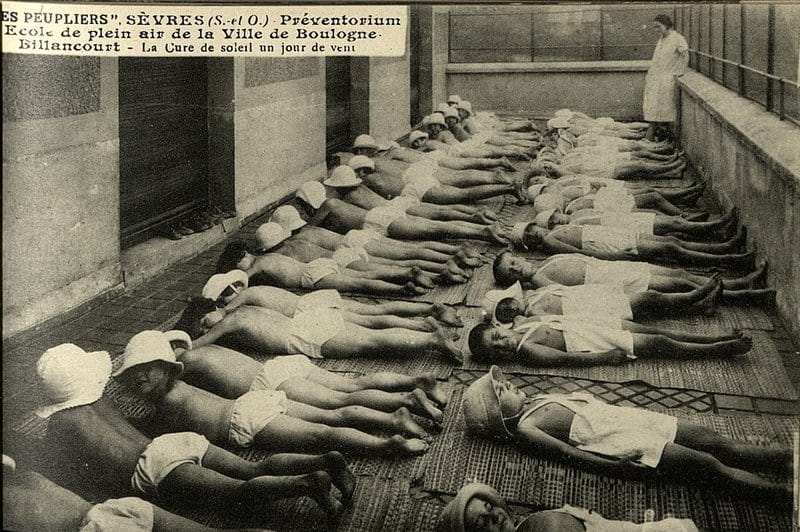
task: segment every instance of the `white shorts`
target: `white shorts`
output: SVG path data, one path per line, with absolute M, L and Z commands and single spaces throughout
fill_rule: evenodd
M 438 181 L 433 177 L 430 165 L 421 165 L 417 163 L 407 169 L 403 176 L 404 180 L 406 184 L 401 193 L 401 196 L 411 197 L 417 200 L 421 201 L 426 192 L 439 185 Z
M 154 512 L 152 504 L 136 497 L 127 497 L 118 499 L 110 499 L 92 507 L 81 522 L 79 532 L 152 532 L 154 525 Z
M 625 212 L 630 212 L 636 208 L 635 198 L 626 188 L 612 187 L 607 186 L 600 189 L 594 196 L 594 208 L 602 211 Z
M 603 211 L 600 215 L 600 226 L 623 229 L 645 234 L 650 235 L 654 235 L 654 227 L 655 213 L 645 212 L 630 212 L 626 213 L 622 212 Z
M 231 416 L 228 437 L 230 446 L 245 448 L 251 447 L 255 436 L 266 426 L 278 416 L 286 413 L 287 401 L 285 393 L 281 391 L 259 390 L 251 390 L 238 398 L 235 402 Z
M 637 246 L 638 235 L 637 231 L 588 225 L 582 227 L 582 249 L 590 255 L 598 258 L 612 260 L 624 260 L 638 255 Z
M 346 267 L 354 262 L 360 261 L 369 262 L 369 255 L 364 248 L 358 247 L 339 247 L 333 254 L 331 258 L 342 267 Z
M 279 356 L 265 362 L 260 371 L 254 379 L 250 387 L 250 391 L 261 390 L 276 390 L 287 380 L 295 378 L 307 379 L 314 367 L 315 367 L 305 355 L 289 355 L 287 356 Z
M 209 446 L 209 442 L 204 436 L 191 432 L 181 432 L 162 435 L 152 440 L 139 458 L 131 479 L 131 487 L 136 492 L 148 495 L 156 495 L 159 483 L 176 468 L 184 464 L 202 465 L 202 460 Z
M 334 289 L 323 289 L 310 292 L 299 297 L 296 304 L 294 315 L 304 312 L 315 311 L 320 309 L 341 308 L 342 304 L 342 299 L 338 291 Z
M 348 247 L 364 248 L 368 243 L 381 238 L 381 235 L 374 231 L 365 229 L 359 230 L 351 230 L 346 233 L 342 241 L 342 245 Z
M 286 341 L 287 354 L 303 354 L 313 358 L 322 358 L 321 348 L 331 338 L 345 329 L 346 325 L 341 311 L 334 309 L 324 311 L 306 312 L 296 313 L 290 323 L 290 333 Z
M 340 274 L 340 267 L 338 263 L 332 259 L 326 258 L 321 258 L 312 261 L 306 265 L 301 277 L 301 286 L 306 289 L 312 289 L 316 287 L 317 282 L 331 275 Z
M 632 311 L 628 297 L 621 285 L 588 284 L 572 287 L 564 287 L 561 299 L 562 307 L 562 312 L 565 316 L 582 315 L 595 315 L 600 316 L 604 319 L 612 319 L 617 321 L 633 319 Z
M 626 294 L 630 295 L 646 291 L 649 287 L 651 276 L 649 263 L 641 262 L 592 260 L 586 263 L 584 284 L 600 284 L 621 285 Z

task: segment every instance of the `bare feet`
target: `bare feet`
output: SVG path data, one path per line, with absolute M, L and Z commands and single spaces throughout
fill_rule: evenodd
M 719 351 L 722 356 L 742 356 L 746 354 L 752 349 L 753 343 L 752 338 L 744 336 L 741 338 L 725 341 L 718 344 Z
M 749 288 L 762 288 L 766 287 L 766 282 L 768 271 L 768 263 L 765 257 L 756 261 L 756 270 L 752 273 L 746 276 Z
M 458 265 L 454 259 L 449 259 L 445 264 L 449 272 L 458 275 L 466 277 L 470 276 L 469 272 Z
M 498 223 L 491 225 L 486 228 L 490 241 L 497 244 L 506 245 L 510 244 L 510 240 L 505 236 L 505 232 Z
M 327 464 L 327 471 L 334 485 L 338 488 L 342 495 L 342 501 L 346 502 L 351 499 L 355 488 L 356 480 L 354 475 L 350 470 L 343 455 L 336 451 L 325 453 L 324 458 Z
M 399 407 L 392 415 L 397 432 L 403 435 L 421 439 L 426 441 L 430 441 L 430 436 L 413 418 L 410 411 L 405 407 Z
M 470 268 L 478 267 L 483 263 L 478 256 L 468 256 L 465 250 L 461 249 L 454 256 L 455 261 L 460 265 L 464 267 L 472 267 Z
M 409 295 L 421 295 L 427 293 L 428 289 L 418 286 L 413 282 L 409 281 L 404 285 L 402 289 L 402 293 Z
M 412 273 L 414 283 L 419 286 L 429 289 L 435 288 L 435 283 L 431 277 L 423 272 L 418 266 L 414 266 L 411 271 Z
M 445 325 L 456 327 L 463 327 L 464 325 L 463 321 L 459 317 L 456 309 L 441 303 L 434 303 L 432 310 L 432 316 Z
M 441 422 L 443 417 L 442 411 L 432 402 L 421 388 L 417 388 L 408 393 L 406 397 L 407 401 L 407 406 L 410 411 L 416 414 L 433 420 L 437 422 Z
M 702 312 L 706 315 L 713 315 L 716 309 L 717 303 L 722 291 L 721 275 L 718 273 L 714 273 L 711 277 L 708 282 L 697 290 L 698 294 L 702 297 L 697 303 Z
M 436 378 L 435 374 L 429 373 L 416 377 L 417 381 L 417 387 L 425 391 L 428 397 L 438 404 L 442 408 L 446 406 L 449 398 L 442 385 Z
M 407 439 L 399 435 L 395 435 L 386 440 L 385 454 L 391 456 L 399 454 L 414 455 L 420 455 L 425 453 L 429 448 L 429 444 L 423 440 L 415 438 Z
M 511 179 L 505 174 L 500 170 L 496 170 L 493 174 L 493 182 L 500 184 L 511 184 Z
M 421 320 L 424 325 L 424 332 L 435 332 L 438 326 L 439 326 L 437 320 L 430 316 L 428 316 Z
M 516 172 L 517 168 L 511 164 L 507 157 L 503 156 L 500 160 L 500 165 L 505 169 L 511 172 Z
M 459 365 L 463 363 L 463 355 L 447 331 L 441 327 L 439 327 L 433 334 L 435 335 L 437 342 L 437 347 L 440 353 L 450 360 L 459 364 Z
M 343 508 L 342 504 L 334 495 L 332 491 L 332 481 L 330 475 L 324 471 L 318 471 L 305 475 L 303 478 L 308 484 L 310 491 L 309 496 L 328 514 L 330 518 L 335 518 L 340 514 Z
M 439 284 L 462 284 L 467 283 L 469 279 L 465 276 L 456 274 L 449 271 L 442 271 L 436 279 Z

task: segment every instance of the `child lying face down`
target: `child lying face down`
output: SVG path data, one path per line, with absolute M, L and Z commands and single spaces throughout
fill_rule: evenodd
M 593 511 L 567 505 L 559 509 L 539 511 L 523 518 L 516 518 L 507 504 L 496 490 L 485 484 L 474 482 L 463 487 L 452 501 L 445 507 L 440 515 L 436 532 L 700 532 L 691 519 L 668 518 L 655 522 L 639 524 L 625 521 L 614 521 L 606 519 Z
M 449 333 L 434 323 L 428 322 L 437 329 L 433 332 L 423 332 L 397 328 L 374 330 L 351 324 L 347 325 L 341 311 L 333 308 L 325 312 L 306 311 L 297 313 L 290 319 L 280 313 L 259 306 L 241 306 L 229 312 L 224 308 L 218 308 L 214 301 L 197 297 L 191 301 L 182 315 L 176 327 L 189 333 L 195 340 L 194 345 L 198 347 L 215 343 L 239 348 L 274 355 L 304 354 L 313 358 L 349 358 L 365 356 L 410 356 L 428 350 L 436 351 L 449 358 L 461 362 L 462 355 Z
M 235 400 L 226 399 L 188 384 L 179 379 L 184 365 L 176 359 L 169 340 L 179 340 L 191 349 L 191 341 L 184 331 L 143 331 L 132 338 L 123 355 L 123 364 L 114 374 L 138 395 L 153 402 L 157 408 L 160 424 L 167 430 L 195 430 L 218 444 L 244 448 L 256 445 L 275 451 L 290 451 L 305 450 L 315 452 L 334 450 L 360 454 L 423 454 L 428 448 L 427 442 L 417 438 L 407 439 L 398 434 L 385 438 L 374 436 L 347 426 L 393 433 L 400 431 L 427 437 L 424 431 L 406 415 L 408 423 L 399 424 L 395 415 L 359 407 L 344 420 L 335 415 L 325 416 L 326 411 L 287 399 L 285 392 L 268 389 L 252 389 Z M 327 426 L 324 421 L 335 422 L 342 426 Z
M 65 456 L 76 452 L 76 459 L 92 468 L 99 482 L 108 483 L 116 491 L 143 497 L 179 508 L 201 504 L 236 518 L 264 518 L 264 502 L 303 495 L 311 496 L 324 510 L 335 516 L 343 506 L 331 489 L 332 483 L 341 491 L 343 500 L 349 498 L 354 490 L 354 478 L 340 453 L 330 453 L 320 456 L 276 455 L 258 462 L 248 461 L 210 443 L 205 437 L 193 432 L 170 433 L 151 439 L 132 426 L 108 397 L 102 395 L 111 373 L 111 361 L 106 351 L 88 353 L 73 344 L 63 344 L 47 350 L 37 362 L 37 374 L 48 405 L 36 411 L 37 416 L 48 419 L 48 435 L 63 444 Z
M 209 532 L 213 529 L 171 513 L 137 497 L 125 497 L 117 499 L 110 499 L 98 504 L 92 504 L 73 492 L 54 483 L 44 476 L 34 471 L 17 472 L 15 462 L 9 457 L 3 454 L 3 530 L 34 530 L 38 531 L 59 530 L 78 530 L 82 532 L 113 531 L 148 532 Z
M 752 348 L 752 340 L 735 330 L 730 335 L 714 336 L 704 336 L 639 325 L 633 322 L 593 315 L 544 315 L 529 317 L 519 320 L 510 328 L 489 323 L 478 324 L 470 331 L 468 341 L 471 352 L 477 358 L 494 362 L 509 360 L 532 366 L 569 366 L 618 365 L 640 358 L 677 358 L 730 357 L 744 355 Z
M 506 379 L 499 367 L 493 365 L 488 374 L 475 381 L 464 393 L 464 417 L 468 430 L 478 435 L 489 437 L 512 438 L 526 451 L 544 458 L 565 461 L 576 467 L 611 476 L 647 476 L 658 475 L 685 482 L 707 482 L 714 486 L 766 501 L 777 500 L 787 504 L 791 498 L 791 490 L 788 485 L 772 483 L 749 471 L 770 470 L 788 475 L 793 468 L 790 448 L 764 447 L 728 439 L 707 428 L 679 420 L 675 417 L 643 409 L 609 405 L 586 393 L 558 394 L 544 394 L 528 397 Z

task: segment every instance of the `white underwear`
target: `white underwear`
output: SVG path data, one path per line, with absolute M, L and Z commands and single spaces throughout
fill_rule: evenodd
M 259 390 L 251 390 L 238 398 L 235 402 L 231 416 L 228 437 L 230 446 L 245 448 L 252 446 L 254 438 L 263 428 L 280 415 L 286 413 L 287 401 L 285 393 L 281 391 Z
M 287 356 L 278 356 L 265 362 L 257 376 L 254 379 L 250 387 L 250 391 L 261 390 L 276 390 L 287 380 L 295 378 L 307 379 L 314 367 L 309 358 L 304 355 L 289 355 Z
M 156 495 L 159 483 L 176 468 L 184 464 L 202 465 L 202 460 L 209 446 L 209 442 L 204 436 L 191 432 L 165 434 L 153 439 L 139 458 L 131 479 L 131 487 L 136 492 L 148 495 Z

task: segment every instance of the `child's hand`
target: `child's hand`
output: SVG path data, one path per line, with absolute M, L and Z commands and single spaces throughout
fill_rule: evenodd
M 622 461 L 639 461 L 643 456 L 645 452 L 641 449 L 633 449 L 621 455 L 619 458 Z
M 628 360 L 627 354 L 623 349 L 616 348 L 606 352 L 606 360 L 609 365 L 621 365 L 625 364 Z

